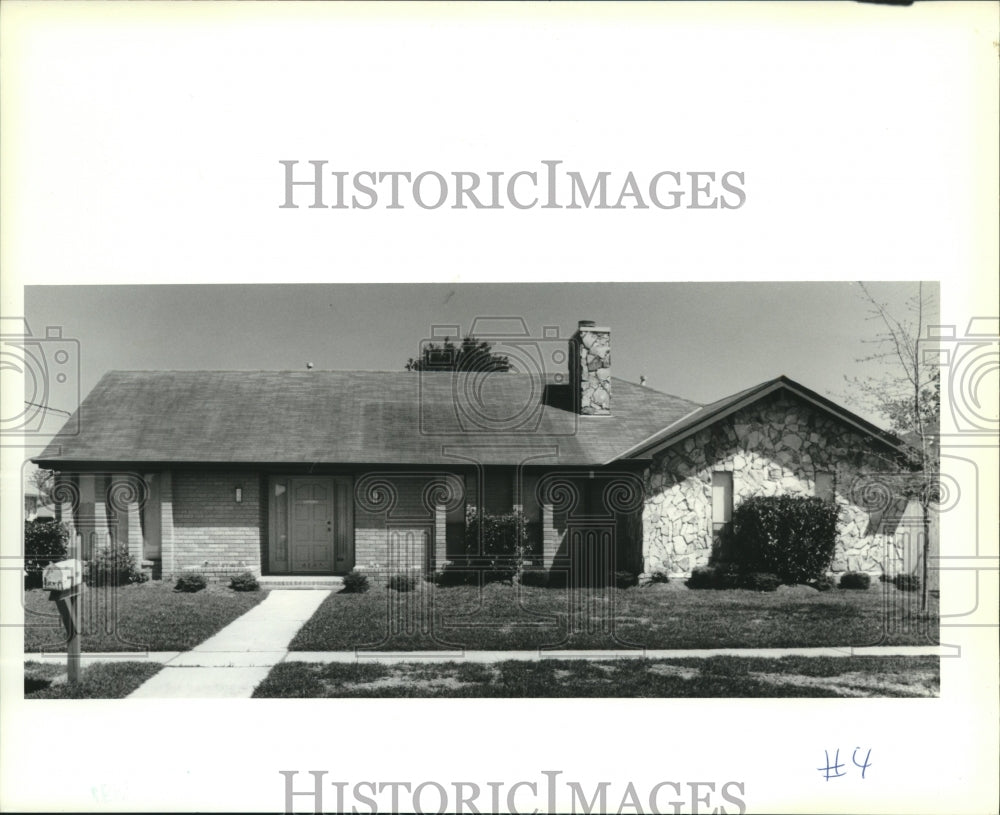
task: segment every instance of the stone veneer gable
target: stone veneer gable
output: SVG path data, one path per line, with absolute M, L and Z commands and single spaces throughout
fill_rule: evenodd
M 720 470 L 733 472 L 733 505 L 756 495 L 814 495 L 817 472 L 834 473 L 835 501 L 841 509 L 836 547 L 831 569 L 834 573 L 850 570 L 894 573 L 901 568 L 901 553 L 895 549 L 893 533 L 870 528 L 870 512 L 856 502 L 865 475 L 895 473 L 900 469 L 888 456 L 879 455 L 869 440 L 849 425 L 786 391 L 765 398 L 700 431 L 659 454 L 644 472 L 645 500 L 642 514 L 644 573 L 664 572 L 674 576 L 688 576 L 693 568 L 707 564 L 712 553 L 712 473 Z

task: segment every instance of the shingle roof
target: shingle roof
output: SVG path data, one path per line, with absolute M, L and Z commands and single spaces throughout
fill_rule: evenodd
M 58 436 L 35 461 L 48 465 L 95 462 L 455 464 L 462 452 L 487 464 L 517 464 L 541 450 L 554 453 L 537 464 L 596 465 L 607 463 L 699 407 L 694 402 L 614 378 L 612 417 L 577 416 L 571 409 L 568 386 L 518 373 L 471 374 L 316 370 L 310 371 L 111 371 L 103 377 L 79 407 L 79 434 Z

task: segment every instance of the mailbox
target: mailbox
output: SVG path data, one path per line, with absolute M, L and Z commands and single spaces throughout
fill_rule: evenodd
M 82 582 L 82 562 L 76 559 L 71 559 L 49 564 L 42 573 L 43 590 L 56 591 L 66 591 L 79 586 Z

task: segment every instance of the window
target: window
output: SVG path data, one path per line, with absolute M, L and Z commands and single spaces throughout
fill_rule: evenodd
M 817 472 L 815 476 L 815 495 L 820 498 L 829 503 L 833 503 L 835 499 L 835 487 L 834 474 L 830 472 Z
M 713 526 L 717 528 L 730 522 L 732 517 L 733 509 L 733 476 L 731 472 L 720 471 L 712 473 Z

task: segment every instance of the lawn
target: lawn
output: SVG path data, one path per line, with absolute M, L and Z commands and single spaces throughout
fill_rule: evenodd
M 284 663 L 277 665 L 255 691 L 254 698 L 391 697 L 871 697 L 926 697 L 939 695 L 939 659 L 935 657 L 786 657 L 778 659 L 723 657 L 703 659 L 654 659 L 505 661 L 491 664 L 451 662 L 432 664 L 354 664 Z
M 123 698 L 131 693 L 164 666 L 158 663 L 133 661 L 100 663 L 84 668 L 79 682 L 71 685 L 66 680 L 66 664 L 56 665 L 34 661 L 27 661 L 24 670 L 24 699 L 100 699 Z
M 85 590 L 83 603 L 85 619 L 81 647 L 86 652 L 141 651 L 183 651 L 194 647 L 252 608 L 266 596 L 266 591 L 236 592 L 223 585 L 212 585 L 197 593 L 175 592 L 171 581 L 156 581 L 114 588 Z M 25 653 L 65 651 L 65 636 L 55 603 L 48 600 L 48 592 L 39 589 L 24 591 L 25 625 Z
M 770 594 L 745 590 L 693 590 L 667 584 L 585 594 L 562 589 L 502 585 L 441 587 L 422 582 L 418 590 L 404 594 L 377 585 L 365 594 L 335 593 L 329 596 L 291 642 L 291 651 L 364 650 L 418 650 L 459 649 L 484 650 L 648 648 L 652 649 L 906 645 L 929 645 L 938 643 L 937 600 L 928 615 L 919 614 L 919 594 L 899 591 L 890 585 L 877 584 L 867 591 L 832 590 L 823 592 L 803 586 L 784 588 Z

